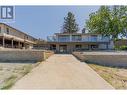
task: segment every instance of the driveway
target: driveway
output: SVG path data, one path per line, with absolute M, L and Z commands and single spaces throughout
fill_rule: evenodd
M 78 60 L 72 55 L 70 54 L 55 54 L 49 58 L 31 71 L 31 72 L 15 83 L 15 85 L 10 89 L 112 89 L 114 88 L 103 79 L 94 71 L 85 63 Z

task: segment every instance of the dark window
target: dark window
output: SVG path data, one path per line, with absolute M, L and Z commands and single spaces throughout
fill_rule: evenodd
M 9 28 L 5 28 L 8 30 L 6 30 L 8 35 L 9 33 Z
M 97 49 L 98 47 L 98 45 L 91 45 L 91 49 Z
M 76 50 L 81 50 L 82 46 L 81 45 L 77 45 L 75 46 Z
M 56 50 L 56 45 L 51 45 L 50 48 L 52 50 Z
M 1 26 L 0 28 L 0 34 L 1 32 Z

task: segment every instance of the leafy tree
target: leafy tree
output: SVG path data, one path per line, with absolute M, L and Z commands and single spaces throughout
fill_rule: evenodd
M 75 33 L 79 30 L 78 25 L 76 22 L 76 20 L 74 14 L 70 12 L 68 12 L 67 17 L 64 18 L 64 23 L 62 31 L 64 33 Z
M 89 17 L 89 18 L 86 23 L 86 27 L 88 28 L 89 32 L 98 33 L 99 33 L 106 36 L 112 36 L 113 39 L 119 38 L 117 37 L 121 34 L 123 36 L 127 35 L 126 34 L 126 31 L 125 31 L 127 28 L 127 7 L 125 6 L 111 6 L 113 7 L 105 6 L 101 6 L 98 11 L 95 12 L 90 14 Z

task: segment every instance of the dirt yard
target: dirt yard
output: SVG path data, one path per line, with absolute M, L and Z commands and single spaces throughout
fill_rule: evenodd
M 92 68 L 104 79 L 111 84 L 114 88 L 119 89 L 127 89 L 127 68 L 114 67 L 110 67 L 104 66 L 93 64 L 87 64 Z
M 8 89 L 19 79 L 31 71 L 31 69 L 39 64 L 39 63 L 34 64 L 28 63 L 24 64 L 26 63 L 0 63 L 0 89 Z

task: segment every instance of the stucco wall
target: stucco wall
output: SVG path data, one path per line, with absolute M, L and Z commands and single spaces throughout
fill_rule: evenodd
M 42 61 L 49 57 L 50 56 L 52 55 L 50 53 L 54 54 L 53 53 L 52 51 L 48 51 L 34 50 L 1 50 L 0 53 L 0 62 L 35 62 Z
M 107 45 L 105 44 L 99 44 L 99 49 L 107 49 Z
M 127 52 L 82 52 L 84 53 L 78 52 L 73 52 L 74 57 L 75 56 L 82 61 L 86 61 L 91 63 L 102 64 L 100 65 L 115 66 L 122 66 L 127 67 Z

